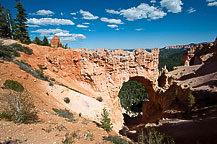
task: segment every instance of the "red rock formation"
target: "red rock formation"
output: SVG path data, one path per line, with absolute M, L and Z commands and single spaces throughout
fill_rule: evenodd
M 213 48 L 215 47 L 213 47 L 216 42 L 216 41 L 214 42 L 198 44 L 195 45 L 191 48 L 187 50 L 187 51 L 182 57 L 181 65 L 187 66 L 201 64 L 203 63 L 213 56 L 214 49 Z
M 51 47 L 56 48 L 57 48 L 61 45 L 62 45 L 60 41 L 60 38 L 58 36 L 54 35 L 53 39 L 52 37 L 50 44 L 51 42 Z
M 120 105 L 120 101 L 118 97 L 118 94 L 124 82 L 134 79 L 138 81 L 142 80 L 141 81 L 150 93 L 154 92 L 154 87 L 157 86 L 158 70 L 158 61 L 159 49 L 152 49 L 150 53 L 144 49 L 138 49 L 131 52 L 120 50 L 96 49 L 97 50 L 79 49 L 53 49 L 48 47 L 44 47 L 43 50 L 37 45 L 32 44 L 28 46 L 34 50 L 34 54 L 30 56 L 25 56 L 25 60 L 33 66 L 37 68 L 39 64 L 42 65 L 45 70 L 44 72 L 55 78 L 58 81 L 65 84 L 74 89 L 78 90 L 87 95 L 95 98 L 99 97 L 103 97 L 103 102 L 109 107 L 111 120 L 114 125 L 114 130 L 118 131 L 122 128 L 123 122 L 122 109 Z M 74 83 L 71 85 L 68 83 Z

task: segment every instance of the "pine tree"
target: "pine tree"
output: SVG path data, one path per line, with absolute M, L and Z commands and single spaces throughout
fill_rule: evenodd
M 66 43 L 64 47 L 66 49 L 68 49 L 68 44 Z
M 46 36 L 44 36 L 42 43 L 43 46 L 50 46 L 49 42 Z
M 112 130 L 113 126 L 112 127 L 113 123 L 112 125 L 111 121 L 109 117 L 109 114 L 105 108 L 104 107 L 103 111 L 102 115 L 101 113 L 102 119 L 100 122 L 99 126 L 108 132 L 110 132 Z
M 58 43 L 58 47 L 62 47 L 63 49 L 63 45 L 60 43 Z
M 6 38 L 10 38 L 14 37 L 11 35 L 13 35 L 12 31 L 12 27 L 10 26 L 12 26 L 11 15 L 9 11 L 10 10 L 5 10 L 1 4 L 0 2 L 0 37 Z
M 27 28 L 28 28 L 27 23 L 26 25 L 27 19 L 27 13 L 25 13 L 26 10 L 24 9 L 22 4 L 21 4 L 19 0 L 15 0 L 17 1 L 17 3 L 15 7 L 17 9 L 18 13 L 16 14 L 15 23 L 15 39 L 17 39 L 21 41 L 22 43 L 26 43 L 27 44 L 31 43 L 31 42 Z
M 37 44 L 38 45 L 42 45 L 42 42 L 38 36 L 37 35 L 33 41 L 33 43 Z

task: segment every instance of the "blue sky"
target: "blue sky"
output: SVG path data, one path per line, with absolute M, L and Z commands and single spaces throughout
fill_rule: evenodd
M 165 46 L 174 45 L 204 42 L 208 41 L 213 41 L 217 35 L 217 0 L 60 0 L 39 0 L 35 1 L 31 0 L 20 0 L 28 14 L 28 20 L 29 30 L 32 40 L 36 36 L 40 36 L 42 39 L 45 34 L 50 39 L 54 34 L 58 35 L 63 43 L 67 43 L 72 48 L 90 48 L 88 49 L 103 48 L 116 49 L 120 48 L 125 49 L 148 48 L 161 48 Z M 0 1 L 4 7 L 10 9 L 13 15 L 16 11 L 13 7 L 16 3 L 15 0 L 0 0 Z

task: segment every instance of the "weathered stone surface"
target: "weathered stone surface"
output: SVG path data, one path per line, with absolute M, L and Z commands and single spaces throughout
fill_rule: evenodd
M 50 44 L 51 42 L 51 47 L 56 48 L 57 48 L 61 45 L 62 45 L 60 41 L 60 38 L 58 36 L 54 35 L 55 36 L 51 39 Z
M 215 40 L 215 42 L 205 43 L 193 45 L 193 47 L 187 50 L 187 52 L 182 56 L 182 60 L 181 64 L 185 66 L 195 65 L 204 63 L 205 62 L 210 58 L 213 56 L 215 50 L 213 49 L 216 47 L 213 47 L 216 42 Z
M 40 47 L 36 45 L 32 44 L 29 47 L 33 49 L 34 53 L 33 55 L 25 57 L 25 60 L 33 66 L 37 68 L 39 64 L 45 66 L 45 73 L 47 73 L 58 81 L 89 96 L 94 98 L 101 97 L 103 98 L 103 102 L 108 106 L 110 113 L 111 120 L 114 125 L 114 130 L 117 131 L 122 128 L 123 122 L 122 109 L 120 105 L 120 101 L 118 97 L 118 94 L 124 82 L 126 82 L 129 80 L 133 80 L 140 81 L 145 86 L 148 91 L 154 95 L 155 87 L 157 87 L 158 71 L 158 61 L 159 49 L 152 49 L 150 53 L 144 49 L 138 49 L 131 52 L 120 50 L 96 49 L 97 50 L 79 49 L 54 49 L 47 47 L 43 47 L 43 54 Z M 152 94 L 150 94 L 150 99 L 156 99 L 152 98 Z M 73 82 L 73 85 L 68 84 Z

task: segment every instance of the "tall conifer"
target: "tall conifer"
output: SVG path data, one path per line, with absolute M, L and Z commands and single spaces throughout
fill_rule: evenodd
M 10 38 L 14 37 L 11 35 L 13 35 L 12 28 L 13 23 L 12 25 L 13 20 L 12 22 L 11 18 L 11 12 L 10 14 L 9 10 L 5 10 L 1 4 L 0 2 L 0 37 L 6 38 Z
M 44 36 L 42 43 L 43 46 L 50 46 L 49 42 L 46 36 Z
M 27 13 L 25 13 L 26 10 L 24 9 L 22 3 L 21 5 L 20 0 L 16 0 L 17 3 L 15 7 L 16 8 L 18 13 L 16 14 L 15 23 L 15 39 L 17 39 L 21 41 L 23 43 L 29 44 L 31 42 L 27 28 L 28 28 L 27 23 L 26 25 L 27 19 Z

